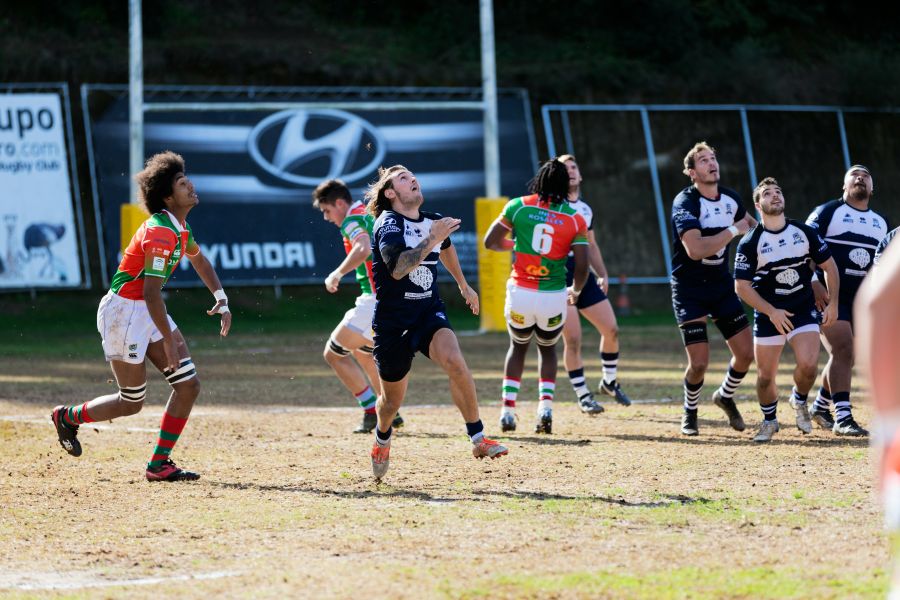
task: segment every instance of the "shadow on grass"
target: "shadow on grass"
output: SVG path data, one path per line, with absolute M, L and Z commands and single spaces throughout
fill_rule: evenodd
M 795 438 L 776 438 L 766 443 L 752 443 L 752 428 L 748 428 L 747 432 L 741 433 L 735 432 L 735 437 L 714 437 L 700 436 L 658 435 L 634 434 L 604 434 L 605 437 L 623 441 L 646 442 L 657 442 L 690 445 L 747 446 L 765 447 L 770 446 L 798 446 L 802 445 L 825 446 L 844 446 L 860 448 L 868 448 L 868 438 L 812 438 L 799 440 Z
M 239 483 L 207 480 L 207 484 L 219 488 L 239 490 L 254 490 L 266 492 L 298 493 L 349 499 L 364 499 L 376 497 L 404 498 L 432 504 L 449 505 L 469 501 L 483 502 L 501 498 L 542 502 L 553 501 L 567 501 L 600 502 L 618 506 L 640 508 L 659 508 L 677 506 L 708 504 L 715 501 L 704 497 L 695 497 L 678 494 L 661 494 L 663 500 L 651 501 L 632 501 L 625 498 L 600 495 L 572 495 L 520 490 L 502 491 L 473 491 L 470 496 L 450 497 L 443 495 L 436 495 L 423 491 L 397 488 L 389 484 L 373 481 L 374 489 L 365 490 L 339 489 L 306 485 L 264 485 L 253 483 Z

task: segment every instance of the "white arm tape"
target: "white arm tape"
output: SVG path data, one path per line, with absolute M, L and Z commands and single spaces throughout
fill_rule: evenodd
M 739 229 L 736 226 L 732 225 L 727 228 L 731 233 L 732 234 L 732 238 L 736 237 L 739 233 Z
M 218 289 L 213 292 L 213 294 L 214 298 L 218 301 L 219 301 L 223 300 L 227 302 L 228 298 L 223 289 Z

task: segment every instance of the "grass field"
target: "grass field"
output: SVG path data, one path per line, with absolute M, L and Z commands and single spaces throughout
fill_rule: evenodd
M 708 399 L 725 367 L 724 343 L 715 339 L 712 367 L 701 408 L 701 437 L 687 440 L 678 433 L 680 383 L 685 360 L 676 329 L 665 313 L 623 320 L 620 380 L 632 397 L 647 401 L 625 408 L 606 402 L 607 412 L 593 419 L 579 413 L 561 376 L 552 437 L 531 434 L 535 405 L 534 355 L 519 399 L 520 430 L 505 438 L 511 454 L 494 462 L 472 460 L 461 419 L 451 405 L 444 376 L 425 359 L 417 357 L 404 415 L 408 423 L 393 443 L 391 468 L 383 484 L 374 484 L 368 459 L 371 437 L 350 435 L 359 413 L 320 357 L 324 340 L 351 298 L 324 299 L 289 290 L 277 301 L 268 290 L 233 293 L 234 334 L 221 341 L 203 312 L 208 295 L 171 292 L 169 310 L 185 332 L 205 388 L 174 454 L 180 464 L 203 473 L 200 482 L 150 485 L 143 476 L 167 393 L 162 377 L 151 376 L 145 410 L 132 417 L 81 428 L 84 455 L 75 460 L 61 450 L 47 416 L 54 404 L 80 402 L 114 390 L 93 326 L 95 296 L 3 297 L 0 349 L 0 596 L 15 598 L 57 596 L 84 598 L 336 597 L 471 598 L 883 598 L 887 588 L 888 546 L 872 489 L 873 471 L 866 441 L 839 438 L 820 430 L 801 436 L 786 401 L 779 409 L 783 429 L 772 443 L 761 447 L 748 441 L 760 418 L 752 393 L 753 375 L 739 389 L 739 405 L 750 426 L 745 433 L 732 432 Z M 498 435 L 500 373 L 507 342 L 505 333 L 460 337 L 475 377 L 489 434 Z M 596 334 L 586 338 L 587 371 L 595 381 L 600 372 Z M 856 394 L 860 422 L 869 423 L 871 414 L 862 394 Z M 460 331 L 476 324 L 456 311 L 450 314 Z M 780 389 L 789 390 L 789 369 L 783 369 Z

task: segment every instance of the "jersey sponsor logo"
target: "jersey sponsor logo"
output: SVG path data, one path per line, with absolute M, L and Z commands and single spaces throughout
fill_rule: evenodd
M 548 321 L 548 327 L 554 327 L 560 324 L 562 320 L 563 315 L 561 313 L 557 315 L 549 318 Z
M 513 311 L 510 311 L 510 320 L 514 323 L 518 325 L 524 325 L 525 321 L 524 315 L 517 313 Z
M 876 219 L 874 219 L 873 222 L 873 227 L 876 229 L 881 229 L 881 225 L 880 220 Z
M 541 211 L 537 213 L 531 213 L 527 215 L 528 219 L 545 223 L 557 225 L 561 225 L 564 224 L 564 221 L 558 217 L 554 217 L 551 213 L 545 211 Z
M 735 256 L 735 262 L 738 263 L 746 263 L 748 259 L 745 255 L 741 253 L 737 253 Z
M 549 275 L 550 271 L 548 267 L 544 265 L 534 265 L 530 264 L 525 267 L 525 272 L 529 275 L 537 277 L 544 277 Z
M 428 290 L 430 291 L 424 292 L 407 292 L 404 294 L 404 298 L 410 300 L 418 300 L 432 297 L 432 291 Z
M 443 320 L 447 320 L 447 319 L 446 315 L 442 312 L 439 311 L 434 314 L 438 317 L 438 318 Z
M 762 246 L 761 253 L 761 254 L 765 254 L 773 252 L 774 250 L 769 243 L 770 242 L 764 242 Z
M 865 269 L 869 264 L 871 260 L 869 254 L 865 249 L 860 248 L 856 248 L 851 250 L 849 254 L 849 258 L 851 261 L 862 269 Z
M 397 223 L 395 218 L 391 216 L 386 216 L 382 221 L 382 226 L 395 225 Z
M 399 227 L 395 225 L 388 225 L 386 226 L 382 226 L 379 230 L 380 232 L 385 233 L 400 233 L 401 231 Z
M 152 270 L 157 271 L 161 271 L 165 269 L 166 260 L 162 257 L 154 257 L 152 263 Z
M 792 286 L 797 283 L 800 279 L 799 273 L 793 268 L 789 268 L 782 271 L 775 277 L 776 281 L 781 284 L 784 285 Z
M 854 221 L 853 217 L 849 214 L 845 214 L 842 220 L 845 223 L 853 223 Z
M 420 265 L 409 274 L 410 281 L 424 290 L 429 290 L 433 283 L 433 276 L 429 268 Z
M 128 347 L 129 351 L 136 351 L 138 346 L 137 344 L 130 344 Z
M 297 184 L 315 186 L 323 179 L 341 178 L 347 181 L 357 180 L 373 172 L 382 161 L 386 152 L 386 143 L 380 131 L 367 120 L 345 111 L 330 109 L 292 109 L 276 113 L 260 121 L 250 132 L 249 151 L 252 159 L 264 170 L 282 181 Z M 327 165 L 327 172 L 322 172 L 323 158 Z

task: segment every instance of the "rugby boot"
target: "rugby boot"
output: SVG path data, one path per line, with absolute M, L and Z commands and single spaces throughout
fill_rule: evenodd
M 374 413 L 364 413 L 362 420 L 353 431 L 353 433 L 369 433 L 377 426 L 377 414 L 373 412 Z
M 200 475 L 196 473 L 184 470 L 176 466 L 172 459 L 168 459 L 160 465 L 155 467 L 148 466 L 146 472 L 146 477 L 148 481 L 167 481 L 171 482 L 178 481 L 191 481 L 200 479 Z
M 373 474 L 376 480 L 380 481 L 389 469 L 390 440 L 387 444 L 388 445 L 382 446 L 374 442 L 370 455 L 371 457 Z
M 483 437 L 479 442 L 474 444 L 472 453 L 475 458 L 480 459 L 487 457 L 493 460 L 497 458 L 508 454 L 508 449 L 501 444 L 493 440 Z
M 681 424 L 681 434 L 689 436 L 696 436 L 699 434 L 698 421 L 698 413 L 697 409 L 692 410 L 688 409 L 684 409 Z
M 779 431 L 780 428 L 777 420 L 763 420 L 760 426 L 758 433 L 754 436 L 753 441 L 759 443 L 770 442 L 775 433 Z
M 500 418 L 500 427 L 502 432 L 512 432 L 516 430 L 517 424 L 517 419 L 514 413 L 508 412 L 510 413 L 503 413 Z
M 839 436 L 845 436 L 864 437 L 869 435 L 868 431 L 857 424 L 852 416 L 835 423 L 833 427 L 833 432 Z
M 539 433 L 552 434 L 552 409 L 545 409 L 538 414 L 538 421 L 535 427 L 535 433 Z
M 396 429 L 402 428 L 404 426 L 405 422 L 403 418 L 400 414 L 399 411 L 396 416 L 394 418 L 392 422 L 392 427 Z
M 592 394 L 589 393 L 579 399 L 578 402 L 581 412 L 592 416 L 604 412 L 604 407 L 595 400 Z
M 82 454 L 82 448 L 77 438 L 78 426 L 66 423 L 63 416 L 66 410 L 64 406 L 60 405 L 53 409 L 51 415 L 51 419 L 56 429 L 60 445 L 71 455 L 77 457 Z
M 806 402 L 798 403 L 792 394 L 789 400 L 791 406 L 796 412 L 796 423 L 797 427 L 802 433 L 807 434 L 811 433 L 812 429 L 812 422 L 810 413 Z
M 631 399 L 626 395 L 617 381 L 612 382 L 611 384 L 607 384 L 605 381 L 601 381 L 599 388 L 601 392 L 615 399 L 617 403 L 623 406 L 631 406 Z
M 746 427 L 745 423 L 733 399 L 722 397 L 717 389 L 712 395 L 712 399 L 715 405 L 725 412 L 730 426 L 737 431 L 744 431 Z
M 833 430 L 835 423 L 834 419 L 829 409 L 818 409 L 813 405 L 813 409 L 810 413 L 812 421 L 821 429 L 829 430 Z

